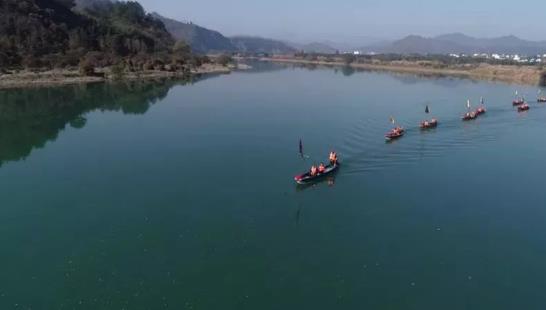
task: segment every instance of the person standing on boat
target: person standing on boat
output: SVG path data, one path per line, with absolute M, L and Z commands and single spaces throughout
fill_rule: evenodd
M 332 151 L 329 156 L 329 160 L 332 165 L 336 164 L 337 162 L 337 154 L 333 151 Z

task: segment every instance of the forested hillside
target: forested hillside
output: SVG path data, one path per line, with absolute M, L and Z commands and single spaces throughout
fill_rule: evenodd
M 62 67 L 78 65 L 84 59 L 91 59 L 99 65 L 111 65 L 123 60 L 142 66 L 147 64 L 152 65 L 156 62 L 184 62 L 191 57 L 189 47 L 179 43 L 174 50 L 175 41 L 160 20 L 147 13 L 138 2 L 131 1 L 125 2 L 94 1 L 97 5 L 75 8 L 74 0 L 0 0 L 0 64 L 1 68 L 20 66 L 29 68 L 38 67 Z

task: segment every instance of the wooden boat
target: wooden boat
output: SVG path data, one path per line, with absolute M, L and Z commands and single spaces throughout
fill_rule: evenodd
M 518 106 L 518 112 L 522 112 L 527 111 L 531 108 L 530 107 L 529 105 L 525 103 L 525 104 Z
M 299 184 L 308 184 L 312 182 L 317 181 L 324 178 L 325 177 L 332 174 L 336 171 L 337 171 L 341 163 L 337 162 L 335 164 L 331 164 L 325 167 L 326 168 L 324 172 L 322 173 L 317 173 L 316 175 L 312 176 L 310 172 L 305 173 L 294 177 L 295 182 Z
M 524 100 L 520 98 L 521 99 L 515 99 L 513 102 L 513 106 L 517 106 L 525 104 L 525 100 Z
M 477 116 L 476 112 L 468 112 L 463 115 L 462 120 L 465 121 L 473 120 L 477 118 Z
M 402 137 L 404 134 L 404 132 L 389 132 L 391 133 L 387 133 L 385 136 L 386 141 L 389 142 L 397 139 Z
M 433 119 L 429 121 L 422 121 L 420 124 L 420 128 L 423 129 L 427 129 L 436 128 L 438 125 L 438 121 L 435 119 Z
M 400 138 L 405 135 L 405 130 L 401 127 L 397 127 L 388 132 L 385 136 L 385 138 L 387 142 Z
M 389 142 L 403 137 L 405 133 L 403 129 L 402 131 L 391 131 L 386 134 L 385 135 L 385 141 Z

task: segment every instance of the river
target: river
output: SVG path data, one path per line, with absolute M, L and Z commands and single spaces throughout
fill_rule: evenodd
M 546 164 L 546 105 L 533 102 L 538 89 L 531 87 L 445 77 L 433 78 L 343 69 L 255 64 L 253 70 L 197 79 L 189 83 L 167 81 L 97 84 L 28 90 L 0 90 L 0 304 L 1 309 L 540 309 L 546 304 L 546 225 Z M 326 159 L 332 148 L 338 152 L 343 166 L 336 175 L 312 186 L 296 186 L 293 176 Z M 483 95 L 489 113 L 472 122 L 461 122 L 467 98 L 476 106 Z M 405 137 L 392 143 L 384 143 L 391 116 L 408 130 Z M 418 129 L 426 104 L 441 123 L 437 129 L 425 132 Z M 531 111 L 517 114 L 511 104 L 516 89 L 530 99 Z M 298 139 L 303 139 L 305 160 L 298 155 Z

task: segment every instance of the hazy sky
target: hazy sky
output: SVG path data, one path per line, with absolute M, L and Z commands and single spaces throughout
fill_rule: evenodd
M 341 41 L 352 38 L 375 38 L 394 39 L 410 34 L 418 34 L 428 36 L 454 32 L 461 32 L 475 36 L 488 37 L 513 34 L 526 39 L 546 40 L 546 0 L 522 0 L 518 1 L 496 0 L 353 0 L 264 0 L 139 0 L 148 11 L 155 11 L 168 17 L 188 21 L 217 30 L 227 35 L 246 34 L 294 40 L 323 40 L 327 39 Z

